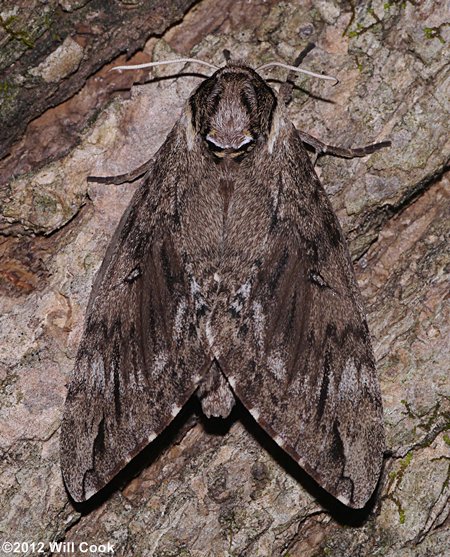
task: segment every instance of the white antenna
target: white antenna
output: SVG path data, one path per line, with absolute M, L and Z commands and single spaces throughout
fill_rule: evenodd
M 256 72 L 257 71 L 263 70 L 273 66 L 281 67 L 295 72 L 302 73 L 321 79 L 328 80 L 334 80 L 336 85 L 340 81 L 336 77 L 319 74 L 297 67 L 278 62 L 271 62 L 260 66 L 256 68 Z
M 204 61 L 190 58 L 181 58 L 179 59 L 161 61 L 146 63 L 135 65 L 117 66 L 112 68 L 112 70 L 120 71 L 125 70 L 134 70 L 163 65 L 179 63 L 194 63 L 201 64 L 216 70 L 220 68 L 214 65 Z
M 171 64 L 194 63 L 206 66 L 215 70 L 219 70 L 219 67 L 205 61 L 191 58 L 182 58 L 178 59 L 152 62 L 134 65 L 117 66 L 110 69 L 115 71 L 143 69 L 158 66 Z M 284 68 L 294 72 L 303 73 L 316 78 L 335 81 L 335 85 L 339 81 L 336 77 L 319 74 L 297 67 L 278 62 L 272 62 L 256 67 L 256 71 L 259 71 L 275 66 Z

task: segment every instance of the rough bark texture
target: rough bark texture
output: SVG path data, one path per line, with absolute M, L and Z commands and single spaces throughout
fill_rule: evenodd
M 66 391 L 92 282 L 109 240 L 135 186 L 87 184 L 87 174 L 112 175 L 128 171 L 153 156 L 198 80 L 198 74 L 175 78 L 176 69 L 167 67 L 126 92 L 139 76 L 107 74 L 104 65 L 125 49 L 133 53 L 149 36 L 162 33 L 192 2 L 49 2 L 58 18 L 52 26 L 55 40 L 36 23 L 45 11 L 39 2 L 1 8 L 1 63 L 5 78 L 0 81 L 2 149 L 11 153 L 1 162 L 0 269 L 0 446 L 1 540 L 43 542 L 49 556 L 52 540 L 115 544 L 115 555 L 134 556 L 368 557 L 375 555 L 408 557 L 445 556 L 450 545 L 449 516 L 450 410 L 448 320 L 448 273 L 449 183 L 445 170 L 449 162 L 448 46 L 450 37 L 444 1 L 347 3 L 321 0 L 302 2 L 202 0 L 160 38 L 150 38 L 136 61 L 192 55 L 221 65 L 224 48 L 256 65 L 275 58 L 290 63 L 309 40 L 318 44 L 303 66 L 339 77 L 339 86 L 299 77 L 290 112 L 295 125 L 333 145 L 358 146 L 390 138 L 392 147 L 365 158 L 351 161 L 325 157 L 317 167 L 348 237 L 368 311 L 383 392 L 388 443 L 384 479 L 372 508 L 362 512 L 349 511 L 322 492 L 294 463 L 288 461 L 239 408 L 226 423 L 207 423 L 194 401 L 161 438 L 138 457 L 101 496 L 87 506 L 74 508 L 64 491 L 59 468 L 59 428 Z M 72 67 L 53 75 L 51 69 L 64 44 L 69 50 Z M 162 7 L 154 27 L 151 6 Z M 24 36 L 21 20 L 37 31 Z M 108 37 L 94 49 L 99 33 Z M 19 75 L 19 88 L 7 89 Z M 285 74 L 271 70 L 274 78 Z
M 138 49 L 143 47 L 148 37 L 161 34 L 172 24 L 182 18 L 184 12 L 194 4 L 195 0 L 150 0 L 146 2 L 110 2 L 103 0 L 64 0 L 49 2 L 44 6 L 38 0 L 15 2 L 8 0 L 3 3 L 0 15 L 0 72 L 1 109 L 0 124 L 0 159 L 7 154 L 7 149 L 22 132 L 27 124 L 50 107 L 58 105 L 81 89 L 89 76 L 122 53 L 132 54 Z

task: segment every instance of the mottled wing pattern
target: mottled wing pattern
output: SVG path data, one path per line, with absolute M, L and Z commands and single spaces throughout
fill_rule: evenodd
M 69 492 L 76 501 L 86 500 L 100 489 L 134 456 L 167 426 L 196 388 L 205 358 L 197 338 L 188 281 L 171 229 L 174 220 L 173 211 L 174 185 L 183 180 L 185 173 L 179 154 L 186 151 L 182 135 L 175 128 L 161 149 L 147 179 L 136 193 L 117 230 L 96 280 L 87 312 L 87 318 L 66 403 L 61 435 L 61 461 L 64 479 Z
M 340 226 L 327 197 L 312 167 L 302 143 L 292 128 L 263 168 L 267 187 L 277 192 L 264 258 L 260 262 L 245 296 L 238 299 L 243 309 L 236 316 L 236 297 L 231 299 L 226 321 L 234 320 L 234 334 L 222 340 L 220 364 L 236 394 L 255 418 L 277 443 L 297 461 L 320 485 L 347 505 L 360 509 L 367 502 L 378 481 L 384 444 L 381 400 L 368 329 L 351 261 Z

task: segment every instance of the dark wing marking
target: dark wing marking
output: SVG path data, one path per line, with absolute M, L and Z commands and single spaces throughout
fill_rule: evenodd
M 153 169 L 132 200 L 111 243 L 95 283 L 87 313 L 87 318 L 66 403 L 61 436 L 61 463 L 66 486 L 76 502 L 86 500 L 104 486 L 134 456 L 166 427 L 195 390 L 206 359 L 198 341 L 194 323 L 192 301 L 189 296 L 189 283 L 172 229 L 175 214 L 173 185 L 184 178 L 186 171 L 177 159 L 181 134 L 175 128 L 157 155 Z
M 351 261 L 340 226 L 327 197 L 314 172 L 300 140 L 293 131 L 279 149 L 284 151 L 273 154 L 273 169 L 267 168 L 268 161 L 261 164 L 267 186 L 278 192 L 264 257 L 253 277 L 251 291 L 237 316 L 230 302 L 227 316 L 216 316 L 216 321 L 233 321 L 234 334 L 221 339 L 220 364 L 236 394 L 255 418 L 279 445 L 287 452 L 325 489 L 347 505 L 357 508 L 363 507 L 373 492 L 379 478 L 384 444 L 382 405 L 369 334 Z

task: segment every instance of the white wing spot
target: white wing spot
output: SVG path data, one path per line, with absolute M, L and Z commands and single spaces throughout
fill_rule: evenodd
M 243 307 L 243 301 L 247 300 L 250 294 L 251 288 L 251 284 L 250 279 L 243 284 L 239 288 L 235 293 L 234 297 L 234 301 L 231 303 L 231 307 L 235 313 L 240 313 Z
M 272 351 L 269 356 L 267 361 L 269 369 L 274 376 L 278 380 L 282 380 L 286 378 L 287 372 L 284 360 L 283 359 L 278 351 Z
M 171 409 L 171 413 L 172 417 L 176 417 L 178 413 L 179 413 L 181 409 L 182 408 L 175 404 L 174 404 Z
M 358 373 L 353 359 L 349 359 L 346 363 L 342 373 L 340 382 L 339 387 L 339 399 L 347 401 L 351 400 L 353 401 L 359 398 L 358 394 L 360 392 L 358 380 Z
M 167 352 L 160 352 L 160 353 L 156 355 L 153 361 L 153 366 L 152 368 L 155 374 L 160 375 L 166 366 L 168 362 L 168 356 Z
M 213 277 L 216 282 L 220 283 L 221 279 L 219 274 L 216 272 L 215 272 Z
M 253 408 L 249 410 L 250 413 L 256 421 L 258 421 L 260 416 L 260 415 L 259 411 L 255 408 Z
M 231 308 L 236 312 L 234 313 L 240 313 L 240 312 L 242 308 L 243 307 L 241 302 L 238 300 L 236 300 L 231 304 Z
M 251 289 L 251 284 L 250 279 L 240 286 L 241 287 L 237 290 L 237 294 L 239 294 L 245 299 L 247 299 L 249 296 Z
M 264 316 L 262 305 L 257 302 L 253 302 L 253 310 L 255 326 L 255 330 L 257 338 L 257 342 L 260 349 L 263 349 L 264 345 L 265 321 L 265 314 Z
M 350 500 L 346 497 L 342 495 L 337 495 L 336 498 L 342 503 L 347 506 L 350 506 Z
M 220 356 L 220 352 L 215 344 L 215 341 L 214 334 L 211 327 L 211 316 L 209 316 L 206 322 L 205 327 L 205 332 L 208 343 L 212 351 L 212 352 L 217 360 Z
M 280 435 L 276 435 L 274 439 L 275 443 L 282 448 L 284 447 L 286 443 L 285 442 Z
M 85 500 L 87 500 L 89 499 L 97 493 L 98 492 L 94 489 L 90 489 L 85 492 Z
M 228 381 L 230 385 L 234 390 L 236 386 L 236 381 L 234 377 L 235 376 L 229 376 L 228 379 Z
M 153 433 L 150 433 L 147 439 L 147 442 L 150 443 L 155 439 L 156 439 L 157 435 L 155 432 L 151 432 Z
M 214 342 L 214 335 L 211 328 L 210 320 L 208 318 L 208 320 L 205 327 L 206 336 L 209 344 L 212 349 Z
M 92 364 L 92 376 L 94 380 L 95 385 L 102 390 L 104 390 L 105 384 L 105 376 L 104 363 L 103 358 L 100 356 L 94 360 Z
M 192 279 L 191 284 L 191 292 L 194 296 L 197 292 L 200 292 L 200 286 L 195 279 Z
M 175 338 L 179 338 L 181 336 L 183 327 L 183 320 L 186 311 L 187 305 L 185 300 L 182 300 L 179 304 L 177 308 L 174 324 Z
M 138 278 L 141 274 L 141 271 L 139 267 L 136 267 L 129 273 L 125 279 L 126 282 L 134 282 L 134 280 Z

